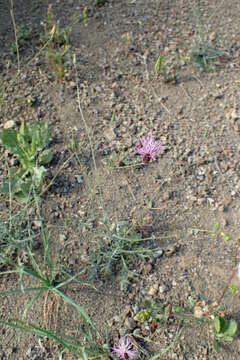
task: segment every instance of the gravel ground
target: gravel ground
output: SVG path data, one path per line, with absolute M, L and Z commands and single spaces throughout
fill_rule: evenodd
M 169 351 L 161 358 L 194 360 L 199 359 L 234 360 L 240 358 L 240 345 L 238 337 L 232 344 L 224 346 L 219 354 L 212 349 L 213 334 L 209 326 L 187 325 L 175 342 L 174 338 L 182 328 L 182 322 L 170 317 L 165 328 L 148 323 L 140 324 L 136 317 L 148 298 L 154 303 L 160 301 L 166 307 L 173 304 L 189 308 L 191 303 L 202 300 L 207 304 L 211 304 L 218 299 L 232 271 L 239 232 L 240 198 L 239 164 L 240 102 L 238 93 L 239 83 L 239 17 L 240 1 L 170 1 L 164 0 L 108 1 L 101 7 L 94 1 L 53 1 L 53 13 L 61 26 L 69 24 L 74 13 L 82 14 L 83 8 L 87 4 L 88 26 L 75 23 L 70 39 L 71 47 L 67 55 L 64 80 L 58 81 L 46 58 L 44 51 L 40 51 L 39 35 L 46 12 L 46 1 L 17 1 L 14 9 L 17 24 L 31 24 L 32 32 L 31 37 L 20 51 L 21 71 L 18 79 L 14 78 L 16 71 L 16 57 L 10 50 L 14 39 L 7 1 L 0 1 L 0 38 L 4 45 L 1 50 L 0 66 L 3 92 L 1 96 L 0 126 L 17 128 L 23 117 L 28 121 L 48 120 L 53 136 L 52 146 L 54 155 L 49 172 L 50 180 L 71 154 L 70 146 L 72 138 L 76 138 L 79 144 L 78 157 L 69 161 L 41 201 L 41 206 L 47 225 L 51 225 L 53 236 L 60 244 L 60 261 L 74 272 L 84 265 L 89 249 L 98 242 L 103 228 L 101 202 L 111 224 L 124 220 L 138 228 L 142 237 L 154 236 L 160 252 L 150 261 L 135 260 L 129 265 L 136 276 L 125 291 L 121 291 L 117 276 L 94 281 L 97 291 L 72 285 L 67 292 L 89 312 L 98 328 L 109 331 L 113 339 L 130 331 L 136 340 L 141 336 L 150 341 L 144 355 L 146 359 L 170 345 Z M 183 65 L 176 83 L 166 83 L 162 77 L 154 78 L 154 67 L 159 54 L 165 55 L 169 69 L 174 69 L 177 53 L 187 57 L 201 26 L 212 46 L 218 46 L 224 55 L 214 70 L 208 73 L 199 71 L 192 65 Z M 2 329 L 1 359 L 57 359 L 57 350 L 54 345 L 24 336 L 17 338 L 12 331 Z M 164 153 L 145 166 L 132 166 L 140 159 L 135 150 L 140 138 L 150 133 L 165 145 Z M 60 304 L 60 312 L 53 321 L 58 331 L 70 333 L 73 328 L 79 329 L 79 322 L 74 313 Z M 4 299 L 1 304 L 1 317 L 19 317 L 27 300 L 27 296 L 14 299 Z M 77 104 L 77 84 L 79 89 L 82 110 L 92 137 L 97 169 L 93 165 L 90 145 Z M 225 314 L 239 321 L 239 299 L 237 295 L 222 305 Z M 29 315 L 29 319 L 41 324 L 43 299 Z M 17 286 L 17 278 L 8 276 L 2 280 L 1 290 Z M 14 166 L 14 159 L 1 147 L 2 165 L 6 154 L 9 165 Z M 2 196 L 1 215 L 6 216 L 7 200 Z M 0 173 L 1 180 L 7 177 L 6 167 L 2 166 Z M 28 108 L 24 102 L 30 96 L 34 105 Z M 221 230 L 214 234 L 213 229 L 218 222 Z M 231 235 L 231 241 L 225 241 L 223 233 Z M 73 54 L 76 54 L 76 72 L 74 71 Z M 30 209 L 32 218 L 36 215 L 34 209 Z

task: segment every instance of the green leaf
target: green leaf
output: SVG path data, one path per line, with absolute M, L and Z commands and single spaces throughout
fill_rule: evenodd
M 230 324 L 230 322 L 229 322 L 223 318 L 219 316 L 216 316 L 214 320 L 214 327 L 218 337 L 222 337 L 225 336 L 227 330 Z M 231 324 L 231 328 L 233 327 L 234 330 L 234 324 Z M 229 335 L 228 333 L 227 335 Z
M 184 313 L 185 312 L 184 308 L 177 306 L 173 306 L 172 311 L 176 313 Z
M 238 326 L 236 321 L 232 319 L 231 319 L 228 324 L 228 326 L 224 333 L 224 335 L 231 337 L 235 337 L 237 334 L 238 330 Z
M 219 317 L 217 315 L 214 320 L 214 328 L 217 333 L 220 333 L 221 326 Z
M 39 164 L 41 165 L 45 165 L 51 162 L 51 161 L 53 157 L 53 155 L 50 149 L 47 149 L 45 150 L 40 154 L 39 159 Z
M 220 226 L 220 224 L 218 223 L 216 223 L 213 228 L 213 232 L 215 233 L 219 230 Z
M 217 340 L 214 340 L 213 343 L 213 347 L 216 352 L 220 352 L 220 349 L 219 344 Z
M 24 157 L 24 154 L 18 142 L 17 136 L 17 132 L 15 130 L 11 129 L 5 129 L 2 131 L 2 135 L 1 137 L 3 145 L 12 152 L 20 158 L 20 159 Z
M 232 295 L 236 294 L 238 290 L 238 286 L 234 284 L 230 284 L 229 287 Z
M 24 142 L 27 143 L 28 143 L 29 139 L 29 131 L 27 125 L 25 121 L 23 121 L 19 130 L 19 133 L 22 137 Z
M 230 234 L 226 234 L 223 232 L 222 231 L 221 235 L 225 241 L 230 241 L 231 239 L 231 238 Z
M 78 304 L 71 298 L 61 291 L 59 290 L 55 287 L 53 287 L 52 290 L 55 294 L 61 297 L 64 301 L 72 306 L 77 310 L 84 321 L 85 321 L 86 325 L 91 326 L 89 327 L 94 327 L 94 326 L 89 316 L 85 311 L 83 307 L 79 304 Z
M 231 342 L 235 339 L 233 337 L 229 336 L 222 335 L 224 336 L 221 338 L 221 341 Z
M 165 63 L 165 57 L 160 55 L 157 60 L 156 64 L 155 65 L 155 77 L 156 77 L 161 73 L 162 67 Z
M 43 180 L 46 174 L 46 168 L 45 170 L 44 166 L 40 166 L 40 167 L 37 166 L 33 168 L 33 182 L 38 189 L 42 183 Z

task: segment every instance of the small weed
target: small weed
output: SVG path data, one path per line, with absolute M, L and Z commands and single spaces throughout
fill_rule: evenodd
M 46 169 L 44 165 L 48 164 L 52 159 L 52 151 L 46 147 L 50 144 L 50 131 L 47 123 L 35 123 L 29 126 L 26 123 L 23 119 L 20 129 L 16 131 L 12 129 L 4 129 L 1 136 L 4 147 L 15 155 L 16 155 L 19 160 L 21 165 L 18 170 L 10 169 L 9 172 L 9 179 L 1 187 L 1 192 L 14 194 L 19 201 L 26 202 L 31 198 L 33 191 L 40 191 L 46 173 Z
M 23 50 L 25 46 L 29 41 L 31 39 L 32 33 L 32 27 L 26 24 L 21 24 L 18 28 L 17 26 L 16 32 L 18 44 L 19 51 Z M 11 47 L 13 54 L 17 54 L 17 50 L 16 43 L 13 43 Z
M 31 248 L 33 243 L 34 235 L 27 223 L 23 216 L 12 219 L 11 215 L 7 221 L 0 220 L 0 269 L 4 268 L 17 258 L 22 258 L 23 260 L 26 256 L 26 252 L 27 248 Z
M 66 54 L 68 53 L 69 47 L 65 47 L 65 48 L 59 50 L 59 51 L 51 49 L 47 52 L 48 61 L 57 77 L 59 80 L 64 78 L 65 70 Z
M 42 43 L 50 42 L 49 46 L 52 48 L 58 48 L 64 46 L 69 45 L 69 39 L 72 29 L 70 26 L 64 27 L 66 28 L 61 29 L 58 23 L 53 20 L 53 13 L 51 4 L 48 8 L 47 15 L 46 23 L 44 25 L 44 31 L 40 36 Z
M 84 6 L 83 10 L 82 14 L 83 13 L 84 26 L 87 27 L 88 23 L 87 8 L 87 6 Z
M 108 276 L 119 271 L 120 273 L 120 281 L 122 289 L 126 287 L 131 279 L 135 277 L 135 274 L 129 268 L 130 261 L 134 258 L 148 259 L 152 257 L 154 253 L 154 250 L 146 246 L 147 239 L 143 239 L 139 234 L 134 233 L 132 229 L 127 226 L 126 222 L 120 222 L 122 223 L 113 224 L 110 229 L 106 226 L 106 230 L 101 236 L 102 240 L 97 242 L 97 243 L 90 253 L 89 257 L 89 261 L 91 265 L 91 277 L 92 277 L 98 274 Z
M 238 326 L 236 321 L 232 319 L 228 320 L 226 320 L 222 317 L 217 315 L 214 320 L 214 329 L 215 337 L 214 344 L 213 344 L 216 351 L 220 351 L 219 344 L 221 342 L 232 342 L 237 335 L 238 331 Z
M 202 19 L 203 17 L 201 13 L 200 9 L 195 9 L 194 12 L 193 17 L 195 20 L 195 36 L 193 44 L 191 49 L 189 53 L 190 61 L 193 65 L 197 67 L 199 70 L 207 72 L 213 71 L 216 67 L 216 66 L 220 64 L 219 59 L 224 55 L 223 51 L 217 50 L 214 43 L 207 32 L 207 29 L 204 29 L 204 25 Z
M 216 66 L 220 64 L 219 60 L 222 55 L 223 57 L 223 52 L 215 49 L 215 47 L 208 42 L 204 37 L 198 37 L 193 46 L 190 52 L 190 60 L 196 67 L 202 71 L 204 71 L 209 72 L 214 70 Z
M 160 76 L 162 77 L 165 83 L 177 84 L 179 76 L 180 66 L 179 62 L 178 61 L 174 61 L 173 65 L 172 63 L 171 65 L 166 62 L 166 60 L 165 56 L 161 55 L 160 54 L 155 64 L 154 73 L 155 79 L 156 79 Z
M 164 305 L 160 303 L 153 303 L 147 300 L 142 310 L 139 311 L 136 317 L 136 320 L 149 326 L 150 326 L 152 333 L 156 330 L 159 324 L 164 326 L 167 324 L 168 320 L 172 318 L 182 322 L 186 325 L 192 322 L 199 324 L 203 322 L 214 328 L 214 338 L 213 345 L 215 350 L 219 351 L 219 345 L 223 342 L 231 342 L 236 338 L 238 330 L 237 322 L 232 319 L 226 321 L 214 304 L 211 306 L 207 306 L 203 301 L 196 303 L 192 312 L 187 311 L 184 307 L 177 306 L 172 304 Z M 157 360 L 157 355 L 153 358 Z
M 68 53 L 70 47 L 69 42 L 70 44 L 70 35 L 72 31 L 72 26 L 67 26 L 63 28 L 60 28 L 59 23 L 53 20 L 53 16 L 52 7 L 49 5 L 47 13 L 47 19 L 44 25 L 44 32 L 40 36 L 42 43 L 47 43 L 48 47 L 46 53 L 47 60 L 56 76 L 59 80 L 63 78 L 65 73 L 66 54 Z

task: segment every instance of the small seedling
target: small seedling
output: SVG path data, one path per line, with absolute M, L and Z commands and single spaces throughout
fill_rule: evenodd
M 214 330 L 215 336 L 214 347 L 216 351 L 219 351 L 219 343 L 222 342 L 232 342 L 237 335 L 238 331 L 237 321 L 233 320 L 234 319 L 226 320 L 220 316 L 216 316 L 214 320 Z
M 40 36 L 41 42 L 48 45 L 46 55 L 47 59 L 58 79 L 62 79 L 64 77 L 65 71 L 66 55 L 69 50 L 70 35 L 72 31 L 72 26 L 67 26 L 63 28 L 60 28 L 59 23 L 53 20 L 53 15 L 52 8 L 50 5 L 48 8 L 46 24 L 44 26 L 44 32 Z M 74 15 L 73 23 L 76 22 L 75 18 L 76 16 Z
M 91 273 L 90 278 L 98 274 L 108 276 L 118 272 L 120 273 L 120 278 L 121 288 L 125 288 L 128 284 L 130 280 L 137 275 L 128 268 L 132 258 L 150 259 L 154 255 L 154 250 L 148 247 L 143 243 L 146 243 L 146 239 L 142 239 L 139 234 L 135 234 L 127 225 L 125 221 L 120 223 L 114 224 L 109 228 L 107 227 L 105 232 L 101 236 L 102 240 L 97 242 L 96 246 L 92 248 L 89 257 L 89 262 L 91 266 Z
M 31 39 L 32 33 L 32 28 L 29 26 L 25 24 L 22 24 L 18 27 L 17 28 L 16 32 L 17 38 L 17 43 L 19 50 L 22 50 L 30 39 Z M 17 52 L 16 43 L 13 43 L 11 49 L 14 54 L 18 53 Z
M 48 164 L 52 159 L 52 151 L 46 147 L 50 144 L 50 131 L 47 123 L 35 123 L 29 126 L 26 123 L 23 119 L 20 129 L 18 131 L 11 129 L 4 129 L 1 137 L 4 147 L 15 155 L 19 160 L 21 165 L 19 169 L 9 169 L 9 180 L 1 185 L 1 192 L 14 194 L 18 200 L 25 202 L 29 200 L 34 191 L 39 191 L 41 187 L 46 174 L 46 169 L 44 165 Z
M 25 217 L 24 220 L 24 214 L 19 215 L 19 216 L 12 219 L 11 214 L 8 220 L 4 221 L 0 219 L 0 269 L 4 268 L 8 265 L 18 257 L 23 258 L 25 257 L 27 248 L 31 248 L 33 241 L 34 237 L 32 231 L 28 225 Z
M 221 234 L 222 238 L 226 241 L 230 241 L 231 239 L 230 233 L 229 235 L 227 232 L 227 234 L 223 232 L 221 232 Z
M 219 59 L 225 54 L 221 51 L 216 49 L 210 42 L 207 37 L 203 33 L 199 32 L 198 31 L 197 37 L 196 35 L 195 41 L 189 55 L 191 63 L 196 66 L 199 70 L 209 72 L 214 70 L 216 66 L 220 64 Z
M 165 56 L 161 55 L 160 54 L 155 64 L 154 72 L 155 78 L 156 79 L 160 76 L 162 77 L 165 83 L 177 84 L 179 76 L 180 65 L 178 61 L 174 61 L 174 63 L 170 65 L 168 64 L 167 64 Z
M 220 228 L 220 224 L 219 223 L 215 223 L 213 229 L 213 233 L 216 234 Z
M 235 295 L 238 291 L 238 286 L 235 284 L 230 284 L 229 288 L 232 295 Z
M 87 27 L 88 23 L 87 8 L 87 6 L 84 6 L 83 10 L 82 14 L 83 13 L 84 26 Z
M 47 14 L 47 18 L 46 22 L 44 26 L 44 31 L 40 36 L 40 38 L 43 43 L 50 42 L 49 46 L 52 48 L 57 48 L 64 46 L 69 45 L 69 39 L 72 29 L 70 26 L 61 29 L 58 23 L 53 20 L 53 17 L 52 6 L 49 6 L 48 9 Z
M 65 61 L 66 55 L 69 49 L 69 47 L 63 47 L 65 48 L 58 50 L 60 51 L 52 50 L 54 49 L 49 50 L 48 55 L 47 53 L 49 63 L 51 66 L 56 76 L 59 80 L 64 78 L 65 70 Z
M 155 74 L 155 78 L 156 78 L 162 73 L 163 69 L 164 66 L 166 61 L 164 56 L 163 55 L 159 55 L 159 56 L 155 64 L 154 72 Z

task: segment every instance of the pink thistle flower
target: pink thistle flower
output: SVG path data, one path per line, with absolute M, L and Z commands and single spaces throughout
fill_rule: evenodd
M 137 351 L 133 349 L 133 343 L 129 337 L 125 336 L 126 337 L 121 337 L 119 341 L 112 349 L 113 352 L 119 359 L 123 360 L 136 359 L 138 354 L 137 355 Z
M 149 134 L 147 137 L 143 138 L 140 139 L 140 146 L 142 147 L 137 147 L 136 149 L 137 153 L 141 155 L 143 160 L 144 165 L 145 164 L 149 162 L 151 160 L 156 160 L 156 155 L 157 155 L 163 152 L 164 148 L 164 146 L 159 142 L 153 139 L 152 134 Z

